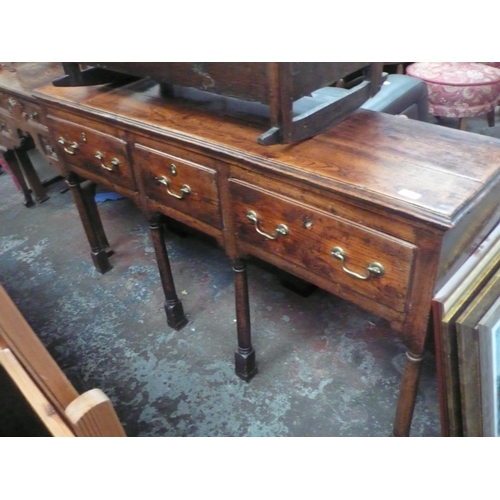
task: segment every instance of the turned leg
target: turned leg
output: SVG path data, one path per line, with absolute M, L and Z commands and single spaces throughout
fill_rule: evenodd
M 14 152 L 20 166 L 25 175 L 32 190 L 38 202 L 41 203 L 49 199 L 49 197 L 46 192 L 32 163 L 26 150 L 22 149 L 16 149 Z
M 88 187 L 83 191 L 81 186 L 79 177 L 75 174 L 71 173 L 68 177 L 67 181 L 72 193 L 88 240 L 91 248 L 91 257 L 98 272 L 103 274 L 112 268 L 108 258 L 108 253 L 103 243 L 103 239 L 107 243 L 105 236 L 103 237 L 102 223 L 93 199 L 90 200 Z
M 95 201 L 96 188 L 97 186 L 93 181 L 84 181 L 80 183 L 81 191 L 87 212 L 92 222 L 93 228 L 99 241 L 99 246 L 105 250 L 109 258 L 114 252 L 114 251 L 110 249 L 109 243 L 103 227 L 102 222 L 97 205 Z
M 23 204 L 27 207 L 30 207 L 34 205 L 30 190 L 27 184 L 23 174 L 21 168 L 13 151 L 9 150 L 3 154 L 6 163 L 13 178 L 15 183 L 19 187 L 23 194 L 25 200 Z
M 156 214 L 150 221 L 150 227 L 153 245 L 155 252 L 162 285 L 165 297 L 165 302 L 164 306 L 167 318 L 167 324 L 176 330 L 179 330 L 187 324 L 187 318 L 185 317 L 182 304 L 176 293 L 175 286 L 172 274 L 165 242 L 164 228 L 160 214 Z
M 409 436 L 412 418 L 416 400 L 423 358 L 423 349 L 421 354 L 414 354 L 407 350 L 406 357 L 406 365 L 403 374 L 403 378 L 401 383 L 396 414 L 393 431 L 393 435 L 397 437 Z
M 491 127 L 495 126 L 495 109 L 494 109 L 487 113 L 488 124 L 490 128 Z
M 233 264 L 235 294 L 237 326 L 238 348 L 235 354 L 235 371 L 237 375 L 245 381 L 249 381 L 257 372 L 256 359 L 255 352 L 251 343 L 251 332 L 249 306 L 248 289 L 246 263 L 238 261 Z

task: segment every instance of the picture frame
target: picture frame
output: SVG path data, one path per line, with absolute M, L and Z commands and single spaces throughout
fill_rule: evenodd
M 499 426 L 499 408 L 500 356 L 500 297 L 479 323 L 479 331 L 481 363 L 481 385 L 482 401 L 483 423 L 483 436 L 491 436 L 498 437 L 500 433 Z
M 435 294 L 431 302 L 431 331 L 434 337 L 439 405 L 442 436 L 463 436 L 462 409 L 460 389 L 460 383 L 456 321 L 463 312 L 479 293 L 500 266 L 500 226 L 496 226 L 475 251 Z
M 463 435 L 472 437 L 487 436 L 498 436 L 498 370 L 500 354 L 497 348 L 497 338 L 500 334 L 500 269 L 493 276 L 456 321 L 459 372 Z

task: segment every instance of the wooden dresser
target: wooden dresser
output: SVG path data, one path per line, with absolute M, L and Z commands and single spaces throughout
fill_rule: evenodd
M 112 85 L 67 88 L 44 86 L 34 92 L 46 113 L 49 132 L 73 192 L 97 268 L 103 273 L 110 268 L 108 244 L 93 199 L 83 187 L 90 181 L 104 185 L 134 200 L 149 220 L 165 296 L 168 325 L 178 329 L 187 322 L 174 287 L 164 240 L 162 220 L 163 214 L 213 236 L 226 251 L 234 271 L 237 330 L 236 374 L 248 381 L 256 372 L 256 360 L 251 338 L 245 256 L 256 256 L 388 320 L 408 349 L 393 431 L 394 436 L 409 435 L 427 333 L 431 299 L 437 286 L 468 257 L 499 220 L 500 142 L 494 139 L 393 116 L 367 111 L 358 111 L 327 132 L 298 143 L 262 146 L 255 139 L 266 130 L 266 124 L 248 119 L 244 110 L 229 109 L 218 99 L 206 98 L 195 103 L 162 95 L 161 86 L 149 80 L 139 80 L 122 86 Z
M 0 67 L 0 151 L 4 156 L 12 174 L 22 190 L 27 207 L 33 205 L 32 192 L 38 202 L 42 202 L 49 198 L 28 156 L 27 151 L 35 146 L 45 158 L 57 168 L 58 160 L 50 141 L 42 110 L 33 96 L 34 88 L 48 83 L 63 74 L 63 69 L 60 63 L 3 63 Z

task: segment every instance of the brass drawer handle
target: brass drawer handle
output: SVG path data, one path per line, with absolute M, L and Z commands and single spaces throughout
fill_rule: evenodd
M 184 195 L 189 195 L 191 192 L 191 188 L 186 184 L 183 185 L 180 190 L 182 194 L 177 194 L 171 191 L 169 188 L 170 181 L 169 180 L 166 176 L 161 176 L 160 178 L 156 177 L 155 180 L 159 183 L 165 186 L 168 194 L 173 197 L 177 199 L 184 199 Z
M 103 156 L 101 152 L 97 151 L 94 155 L 95 158 L 100 161 L 100 167 L 108 171 L 113 172 L 119 167 L 119 161 L 117 158 L 113 158 L 110 162 L 111 163 L 111 167 L 106 166 L 102 161 L 104 157 Z
M 271 240 L 275 240 L 279 235 L 287 236 L 289 233 L 288 227 L 284 224 L 278 224 L 273 234 L 271 235 L 261 230 L 258 225 L 259 222 L 257 213 L 250 209 L 247 213 L 247 217 L 250 221 L 254 223 L 256 231 L 261 235 Z
M 75 151 L 78 147 L 78 143 L 76 142 L 71 143 L 70 147 L 71 149 L 66 148 L 65 146 L 66 142 L 64 138 L 62 136 L 58 138 L 58 143 L 62 145 L 65 152 L 71 155 L 75 155 Z
M 39 115 L 37 111 L 33 111 L 32 113 L 23 112 L 22 115 L 26 120 L 35 120 L 37 119 Z
M 385 272 L 385 270 L 381 263 L 375 262 L 371 262 L 366 269 L 368 274 L 362 275 L 352 271 L 346 268 L 344 264 L 345 260 L 345 252 L 342 248 L 337 246 L 331 250 L 331 255 L 342 262 L 342 269 L 348 274 L 359 279 L 363 280 L 367 280 L 372 274 L 375 276 L 382 276 Z

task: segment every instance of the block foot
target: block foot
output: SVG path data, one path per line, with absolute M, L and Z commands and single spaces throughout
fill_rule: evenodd
M 91 257 L 93 262 L 96 269 L 99 273 L 104 274 L 112 269 L 111 265 L 108 258 L 108 253 L 104 249 L 97 252 L 91 252 Z
M 172 328 L 178 331 L 182 329 L 188 322 L 187 318 L 186 318 L 184 313 L 182 303 L 177 300 L 170 303 L 166 301 L 164 307 L 167 318 L 167 324 Z
M 258 372 L 256 364 L 256 358 L 255 351 L 253 350 L 246 354 L 238 352 L 235 353 L 235 371 L 236 375 L 242 379 L 247 382 L 251 380 Z

